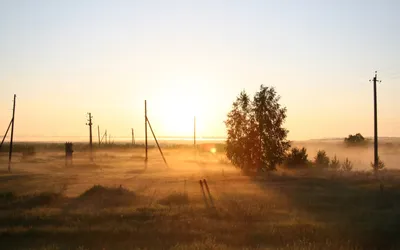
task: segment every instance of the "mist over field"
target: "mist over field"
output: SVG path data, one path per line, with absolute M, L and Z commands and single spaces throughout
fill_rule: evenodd
M 329 156 L 336 154 L 339 158 L 348 157 L 355 163 L 353 172 L 339 174 L 335 171 L 313 168 L 297 170 L 278 167 L 277 171 L 258 175 L 245 174 L 230 164 L 225 155 L 223 144 L 210 143 L 198 144 L 196 151 L 189 145 L 164 144 L 162 149 L 168 165 L 163 160 L 155 145 L 150 146 L 147 168 L 144 159 L 144 148 L 140 145 L 117 144 L 95 148 L 92 161 L 86 144 L 76 144 L 72 165 L 66 166 L 62 143 L 57 149 L 56 144 L 34 144 L 36 148 L 35 154 L 15 153 L 11 172 L 6 172 L 7 154 L 1 152 L 0 161 L 0 240 L 7 248 L 24 249 L 202 249 L 368 249 L 386 245 L 388 250 L 400 246 L 394 234 L 381 234 L 377 228 L 385 227 L 395 231 L 391 222 L 375 217 L 382 212 L 395 219 L 398 205 L 400 172 L 396 172 L 399 149 L 397 142 L 382 141 L 381 154 L 387 165 L 379 180 L 373 176 L 370 165 L 372 150 L 370 145 L 363 148 L 345 146 L 343 141 L 312 140 L 312 141 L 293 142 L 294 146 L 307 147 L 310 160 L 318 150 L 325 149 Z M 201 186 L 198 181 L 206 179 L 211 198 Z M 378 193 L 383 182 L 384 188 L 383 196 Z M 357 201 L 352 206 L 350 200 Z

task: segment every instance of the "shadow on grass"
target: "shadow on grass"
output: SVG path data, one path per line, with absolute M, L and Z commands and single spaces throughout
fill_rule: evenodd
M 2 174 L 0 177 L 0 183 L 6 183 L 12 181 L 18 182 L 28 180 L 30 180 L 38 176 L 42 176 L 44 175 L 34 174 L 19 174 L 11 173 L 7 171 L 2 171 L 0 174 Z
M 62 204 L 68 200 L 68 198 L 64 197 L 62 194 L 49 192 L 42 192 L 42 193 L 26 195 L 22 196 L 18 196 L 11 192 L 7 192 L 3 193 L 0 193 L 0 209 L 30 209 L 38 207 L 58 206 Z
M 0 209 L 31 209 L 39 207 L 48 207 L 59 208 L 64 207 L 69 208 L 97 208 L 99 209 L 113 207 L 130 206 L 136 203 L 139 197 L 134 192 L 124 188 L 122 186 L 118 187 L 104 187 L 100 185 L 95 185 L 76 198 L 70 198 L 65 196 L 60 192 L 56 193 L 52 192 L 45 192 L 21 196 L 18 196 L 11 192 L 6 192 L 0 193 Z
M 383 183 L 367 173 L 347 173 L 343 175 L 334 175 L 330 172 L 313 170 L 308 174 L 285 176 L 274 174 L 267 176 L 254 176 L 253 179 L 260 187 L 273 191 L 287 198 L 294 210 L 300 210 L 326 229 L 335 228 L 341 238 L 346 239 L 365 249 L 398 249 L 400 242 L 398 235 L 400 231 L 400 186 L 396 180 L 387 181 Z M 398 171 L 391 173 L 399 176 Z M 312 235 L 306 236 L 311 239 Z

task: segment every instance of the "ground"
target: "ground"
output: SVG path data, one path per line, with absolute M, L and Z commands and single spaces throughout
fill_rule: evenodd
M 165 166 L 157 150 L 151 149 L 147 169 L 144 163 L 144 151 L 140 148 L 121 150 L 100 150 L 95 152 L 93 163 L 89 159 L 89 154 L 75 151 L 73 165 L 66 167 L 62 151 L 37 152 L 34 156 L 23 157 L 16 153 L 11 173 L 7 172 L 7 159 L 5 153 L 0 156 L 0 243 L 1 249 L 400 249 L 400 175 L 395 169 L 383 171 L 378 177 L 362 168 L 369 159 L 359 159 L 364 164 L 352 173 L 341 173 L 318 169 L 298 170 L 280 169 L 276 172 L 257 175 L 245 175 L 229 164 L 222 153 L 198 152 L 188 149 L 169 148 L 164 151 L 169 167 Z M 203 195 L 199 180 L 207 180 L 211 196 L 211 201 L 205 187 Z

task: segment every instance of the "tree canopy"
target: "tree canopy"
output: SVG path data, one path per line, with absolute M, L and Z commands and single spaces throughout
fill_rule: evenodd
M 286 118 L 286 108 L 281 106 L 279 103 L 280 98 L 273 87 L 268 87 L 261 85 L 259 91 L 255 93 L 253 101 L 245 91 L 242 91 L 233 103 L 232 109 L 228 114 L 227 120 L 225 122 L 227 129 L 227 156 L 236 167 L 247 170 L 275 170 L 277 165 L 283 162 L 286 152 L 290 147 L 290 143 L 287 139 L 288 130 L 282 126 Z
M 366 143 L 366 139 L 359 133 L 358 133 L 354 135 L 349 135 L 348 137 L 344 139 L 344 142 L 349 145 L 364 145 Z

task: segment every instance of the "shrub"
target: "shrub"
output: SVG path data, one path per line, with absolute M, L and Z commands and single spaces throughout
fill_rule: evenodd
M 337 159 L 336 154 L 333 159 L 331 161 L 329 165 L 330 168 L 334 170 L 336 170 L 340 169 L 341 163 L 340 165 L 340 161 Z
M 296 147 L 294 147 L 294 149 L 293 147 L 288 155 L 287 154 L 286 161 L 286 165 L 290 167 L 299 167 L 299 166 L 303 167 L 307 166 L 309 162 L 308 160 L 308 156 L 306 148 L 304 148 L 304 147 L 300 149 Z
M 323 150 L 319 150 L 315 158 L 315 165 L 318 167 L 329 167 L 330 160 L 325 151 Z
M 12 200 L 16 198 L 16 195 L 12 192 L 3 192 L 1 193 L 0 194 L 0 200 L 5 201 L 7 201 Z
M 347 157 L 344 162 L 342 164 L 342 170 L 346 172 L 350 172 L 351 171 L 353 167 L 353 164 Z
M 378 171 L 384 169 L 385 167 L 385 165 L 383 161 L 381 161 L 381 160 L 378 156 L 378 163 L 376 167 L 375 165 L 372 161 L 371 163 L 371 167 L 372 167 L 374 171 Z

